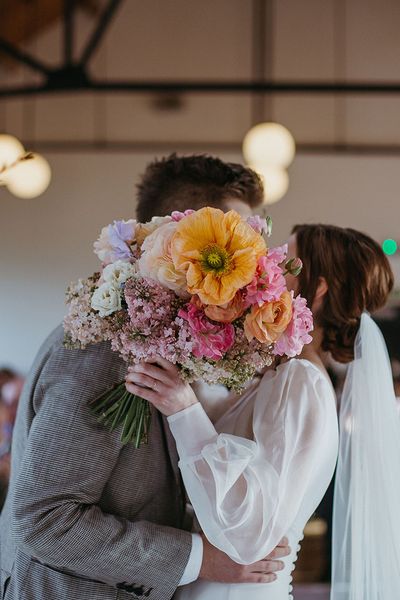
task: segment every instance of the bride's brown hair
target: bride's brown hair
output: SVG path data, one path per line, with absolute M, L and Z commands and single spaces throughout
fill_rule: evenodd
M 320 277 L 324 277 L 328 286 L 328 291 L 324 298 L 322 307 L 314 317 L 317 324 L 322 328 L 324 333 L 322 345 L 323 350 L 330 352 L 335 360 L 344 363 L 350 362 L 354 357 L 354 342 L 359 327 L 361 314 L 365 311 L 372 313 L 382 307 L 386 302 L 394 283 L 393 274 L 388 260 L 378 243 L 368 236 L 356 230 L 327 225 L 296 225 L 291 232 L 296 235 L 297 253 L 303 262 L 303 268 L 299 278 L 300 292 L 311 306 L 316 293 Z

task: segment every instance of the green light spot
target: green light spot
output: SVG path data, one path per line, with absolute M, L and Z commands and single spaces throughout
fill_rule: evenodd
M 387 239 L 383 242 L 382 246 L 383 250 L 386 255 L 392 255 L 396 253 L 398 247 L 396 241 L 392 239 Z

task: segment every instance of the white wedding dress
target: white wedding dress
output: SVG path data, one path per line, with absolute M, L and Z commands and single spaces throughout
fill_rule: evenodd
M 187 492 L 201 528 L 212 544 L 241 564 L 250 564 L 267 556 L 286 534 L 293 553 L 284 559 L 285 569 L 278 572 L 276 581 L 268 584 L 230 584 L 214 583 L 199 579 L 192 584 L 178 588 L 175 598 L 181 600 L 287 600 L 292 597 L 291 575 L 305 524 L 318 506 L 333 476 L 338 450 L 338 430 L 335 395 L 328 377 L 311 362 L 301 359 L 292 359 L 252 383 L 241 396 L 226 398 L 225 402 L 229 405 L 224 414 L 213 425 L 200 402 L 168 418 L 171 430 L 175 438 L 180 458 L 180 467 Z

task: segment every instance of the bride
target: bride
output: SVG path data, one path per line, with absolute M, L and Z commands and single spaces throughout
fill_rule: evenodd
M 305 346 L 301 356 L 283 362 L 251 382 L 241 396 L 226 393 L 217 406 L 220 414 L 213 423 L 205 411 L 206 399 L 201 403 L 190 386 L 182 382 L 176 367 L 161 359 L 158 365 L 146 363 L 132 367 L 127 378 L 127 388 L 135 393 L 137 384 L 158 390 L 140 393 L 166 415 L 177 444 L 183 481 L 202 532 L 205 553 L 210 542 L 240 564 L 251 564 L 267 556 L 285 534 L 293 551 L 282 563 L 282 569 L 273 583 L 233 584 L 216 583 L 199 578 L 196 582 L 178 589 L 176 597 L 181 600 L 287 600 L 291 597 L 291 575 L 305 524 L 320 502 L 333 475 L 338 454 L 338 433 L 336 400 L 325 366 L 328 357 L 351 365 L 341 404 L 341 436 L 335 495 L 333 589 L 331 598 L 335 600 L 385 600 L 400 596 L 400 549 L 396 538 L 388 556 L 383 551 L 397 532 L 390 526 L 400 498 L 400 478 L 393 479 L 389 488 L 384 475 L 388 451 L 397 452 L 390 464 L 400 464 L 400 426 L 393 416 L 396 410 L 384 344 L 369 314 L 383 306 L 393 285 L 393 276 L 388 262 L 379 245 L 369 237 L 354 230 L 322 225 L 296 226 L 289 242 L 289 256 L 299 256 L 304 264 L 299 278 L 287 277 L 288 288 L 306 297 L 314 315 L 315 326 L 312 344 Z M 388 516 L 382 520 L 370 525 L 383 514 Z

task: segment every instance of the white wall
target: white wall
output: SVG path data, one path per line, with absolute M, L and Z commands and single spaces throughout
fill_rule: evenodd
M 0 365 L 8 364 L 23 371 L 27 370 L 40 344 L 50 330 L 61 320 L 65 310 L 63 296 L 66 285 L 73 279 L 90 274 L 97 268 L 97 260 L 92 251 L 92 244 L 101 228 L 116 218 L 128 218 L 134 214 L 134 183 L 153 155 L 83 153 L 79 154 L 49 154 L 48 158 L 53 168 L 53 181 L 47 192 L 36 200 L 20 200 L 0 189 L 0 263 L 1 283 L 0 306 Z M 400 212 L 397 199 L 400 180 L 400 158 L 388 158 L 328 156 L 298 156 L 290 170 L 291 188 L 285 199 L 269 208 L 274 221 L 273 244 L 286 239 L 294 222 L 320 221 L 351 226 L 365 231 L 381 241 L 386 237 L 397 237 Z M 240 155 L 221 155 L 224 159 L 241 160 Z

